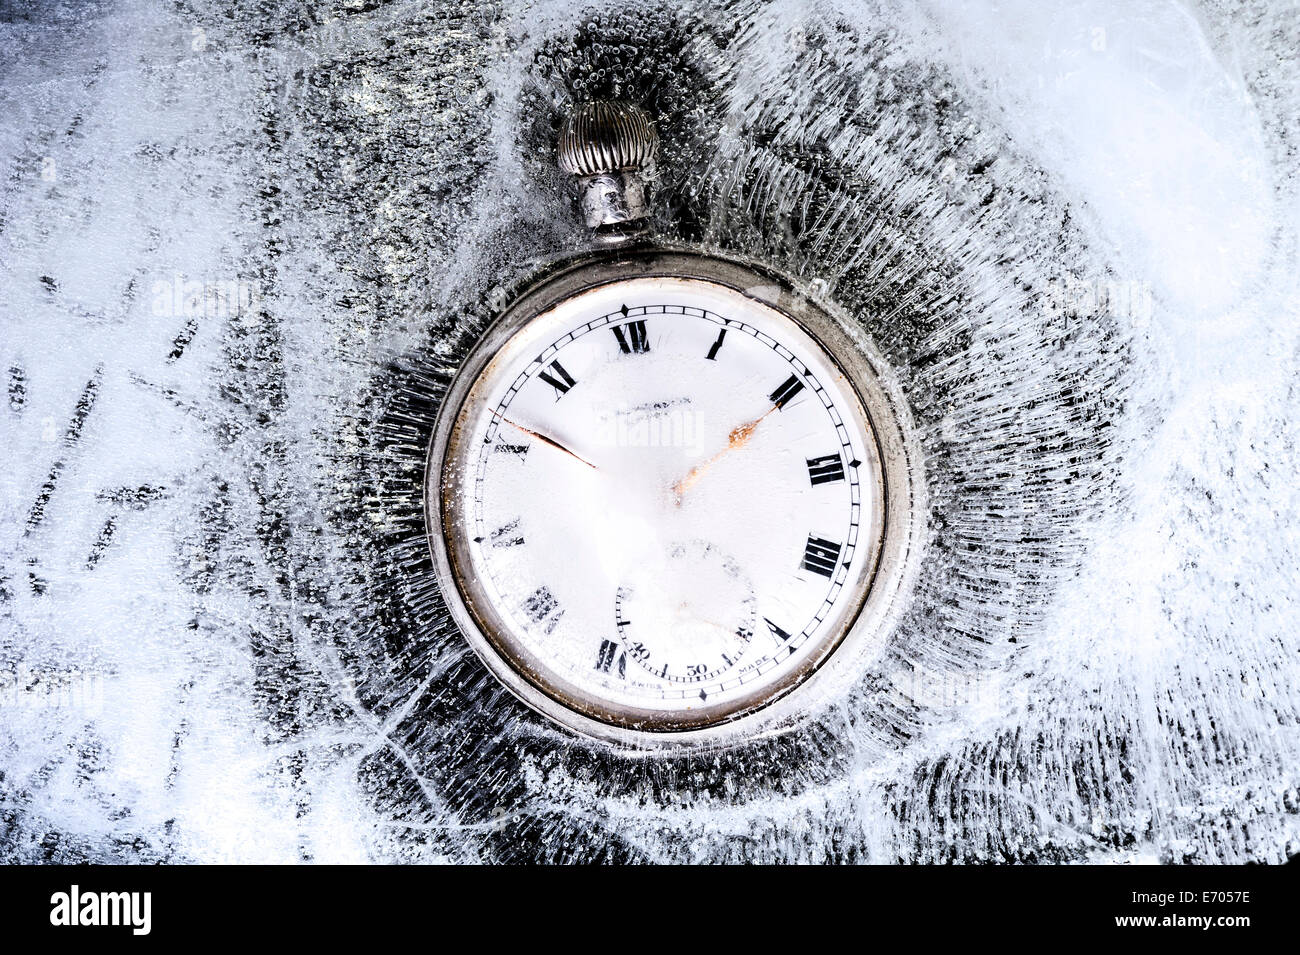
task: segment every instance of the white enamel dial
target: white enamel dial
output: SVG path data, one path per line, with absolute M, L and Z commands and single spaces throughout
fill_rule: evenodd
M 884 484 L 878 439 L 856 388 L 822 344 L 790 316 L 740 289 L 697 277 L 647 276 L 597 285 L 562 298 L 513 329 L 463 387 L 439 475 L 443 527 L 456 585 L 495 671 L 592 720 L 646 732 L 689 730 L 737 718 L 788 692 L 816 670 L 853 626 L 876 570 L 884 519 Z

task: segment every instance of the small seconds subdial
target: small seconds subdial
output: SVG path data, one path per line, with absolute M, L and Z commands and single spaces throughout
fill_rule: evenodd
M 738 564 L 715 545 L 701 539 L 672 545 L 659 561 L 640 567 L 639 582 L 619 587 L 615 600 L 615 623 L 628 658 L 657 679 L 678 683 L 701 683 L 713 680 L 737 665 L 754 639 L 757 599 L 749 580 Z
M 656 276 L 609 282 L 552 303 L 490 349 L 450 429 L 441 475 L 442 519 L 458 589 L 497 661 L 546 697 L 586 717 L 641 732 L 689 729 L 752 711 L 795 686 L 819 665 L 851 626 L 867 592 L 882 530 L 883 486 L 877 442 L 859 394 L 821 343 L 782 312 L 732 287 L 700 279 Z

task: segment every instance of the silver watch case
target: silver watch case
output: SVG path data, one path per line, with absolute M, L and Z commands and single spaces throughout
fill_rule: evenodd
M 907 407 L 890 370 L 858 324 L 832 306 L 814 300 L 777 272 L 750 262 L 661 246 L 613 249 L 571 259 L 550 268 L 523 290 L 484 333 L 456 374 L 437 415 L 425 469 L 424 510 L 433 565 L 447 608 L 467 641 L 491 673 L 520 700 L 555 723 L 579 734 L 640 753 L 685 747 L 714 747 L 787 730 L 847 689 L 881 653 L 911 590 L 923 540 L 924 483 L 919 452 Z M 661 276 L 691 278 L 724 285 L 782 313 L 818 342 L 837 364 L 861 400 L 876 440 L 882 487 L 883 518 L 864 597 L 842 636 L 762 695 L 721 716 L 702 707 L 689 718 L 660 721 L 644 716 L 603 710 L 566 692 L 515 654 L 485 614 L 477 613 L 466 596 L 471 585 L 460 570 L 470 566 L 467 539 L 455 529 L 467 525 L 457 495 L 443 494 L 449 455 L 464 405 L 482 371 L 518 330 L 559 302 L 591 288 L 630 279 Z

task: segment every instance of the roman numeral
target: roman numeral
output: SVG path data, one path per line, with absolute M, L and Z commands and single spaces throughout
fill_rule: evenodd
M 780 627 L 767 618 L 763 619 L 772 634 L 782 641 L 787 641 L 791 635 Z
M 810 536 L 807 543 L 803 560 L 802 567 L 829 578 L 833 577 L 840 553 L 841 545 L 821 538 Z
M 845 474 L 841 455 L 837 453 L 806 460 L 811 483 L 814 486 L 845 480 Z
M 716 356 L 723 343 L 727 329 L 721 329 L 717 338 L 712 344 L 706 358 L 709 360 L 716 360 Z
M 549 368 L 554 372 L 554 376 L 544 371 L 539 374 L 540 379 L 555 388 L 557 401 L 561 398 L 576 384 L 575 380 L 557 360 L 550 363 Z
M 626 354 L 639 353 L 647 353 L 649 349 L 646 324 L 644 320 L 638 320 L 619 326 L 614 326 L 612 330 L 618 342 L 620 351 Z
M 552 633 L 565 611 L 559 607 L 558 602 L 546 586 L 540 587 L 523 602 L 522 609 L 526 616 L 535 624 L 543 627 L 547 635 Z
M 619 645 L 613 641 L 604 638 L 600 646 L 595 669 L 601 672 L 609 673 L 617 658 L 617 665 L 616 672 L 621 679 L 626 677 L 626 654 L 619 652 Z
M 804 388 L 803 382 L 799 380 L 798 375 L 792 375 L 769 395 L 769 399 L 773 402 L 778 409 L 782 409 L 786 404 Z
M 524 538 L 516 534 L 520 519 L 515 519 L 502 527 L 492 532 L 490 536 L 490 542 L 493 547 L 505 547 L 522 545 L 525 543 Z

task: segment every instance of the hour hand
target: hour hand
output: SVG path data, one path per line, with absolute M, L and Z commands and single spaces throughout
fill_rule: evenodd
M 780 406 L 775 404 L 758 417 L 735 428 L 729 433 L 727 446 L 707 460 L 693 468 L 688 474 L 672 486 L 676 502 L 680 506 L 687 491 L 697 483 L 711 467 L 732 451 L 740 448 L 747 444 L 760 423 Z

